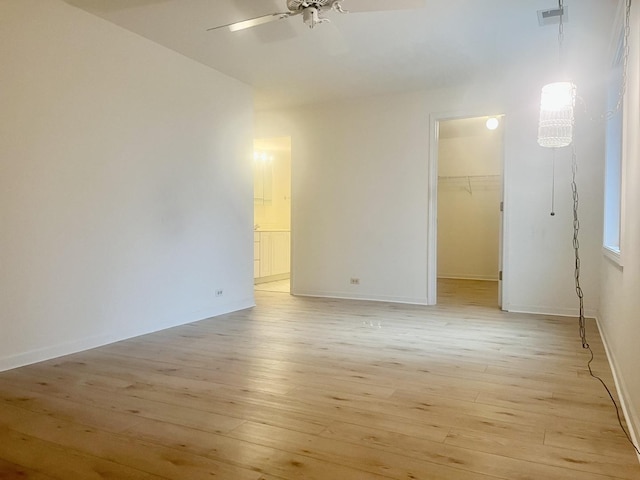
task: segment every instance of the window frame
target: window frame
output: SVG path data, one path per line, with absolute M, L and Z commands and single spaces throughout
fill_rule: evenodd
M 623 101 L 617 110 L 617 105 L 625 73 L 623 68 L 625 44 L 624 33 L 624 24 L 616 28 L 609 72 L 606 84 L 606 105 L 605 144 L 603 229 L 602 250 L 604 255 L 619 266 L 623 266 L 623 227 L 624 209 L 625 137 L 625 106 Z

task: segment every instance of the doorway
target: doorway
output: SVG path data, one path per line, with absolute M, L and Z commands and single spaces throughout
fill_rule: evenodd
M 503 164 L 503 115 L 438 119 L 436 123 L 436 147 L 433 151 L 435 167 L 435 216 L 435 267 L 432 272 L 435 289 L 435 303 L 442 304 L 473 305 L 500 308 L 502 304 L 502 230 Z
M 290 293 L 291 263 L 291 137 L 285 137 L 254 139 L 254 290 L 284 293 Z

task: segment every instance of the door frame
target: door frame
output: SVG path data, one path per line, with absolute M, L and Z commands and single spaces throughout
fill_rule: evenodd
M 492 116 L 501 117 L 503 131 L 502 138 L 502 165 L 501 210 L 499 244 L 499 268 L 502 274 L 498 284 L 498 298 L 500 309 L 507 310 L 508 304 L 508 265 L 507 260 L 508 218 L 505 214 L 507 210 L 506 193 L 507 168 L 505 151 L 506 113 L 488 113 L 484 111 L 449 112 L 431 113 L 429 123 L 429 141 L 428 178 L 428 220 L 427 243 L 427 305 L 437 305 L 437 250 L 438 182 L 439 141 L 439 126 L 441 121 L 455 120 L 478 117 Z

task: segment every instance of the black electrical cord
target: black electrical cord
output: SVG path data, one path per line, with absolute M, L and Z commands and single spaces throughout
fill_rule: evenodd
M 602 378 L 594 374 L 592 370 L 591 365 L 594 359 L 594 353 L 587 341 L 584 308 L 584 294 L 580 284 L 580 262 L 579 247 L 580 249 L 579 236 L 580 226 L 578 213 L 579 211 L 579 198 L 576 178 L 577 174 L 577 157 L 575 143 L 572 143 L 572 183 L 571 183 L 573 198 L 573 246 L 575 254 L 575 287 L 577 296 L 579 300 L 579 331 L 582 344 L 582 348 L 590 351 L 590 358 L 587 365 L 590 376 L 599 381 L 605 389 L 609 396 L 615 408 L 618 422 L 628 441 L 633 447 L 638 455 L 640 455 L 640 450 L 631 437 L 624 425 L 620 413 L 620 409 L 609 388 Z

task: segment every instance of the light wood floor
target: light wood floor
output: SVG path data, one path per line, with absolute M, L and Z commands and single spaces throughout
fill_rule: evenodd
M 499 308 L 498 299 L 498 281 L 472 280 L 437 278 L 437 303 L 440 305 L 472 305 Z
M 257 291 L 265 291 L 269 292 L 290 293 L 290 279 L 284 279 L 286 280 L 281 280 L 270 282 L 255 284 L 253 288 Z
M 640 479 L 639 461 L 623 439 L 605 391 L 586 374 L 587 354 L 581 349 L 574 320 L 503 313 L 493 307 L 443 305 L 431 308 L 380 303 L 291 297 L 280 293 L 257 292 L 258 307 L 0 374 L 0 478 L 116 479 L 343 480 L 419 479 L 424 480 L 481 480 Z M 587 329 L 597 357 L 594 369 L 612 384 L 601 343 L 592 322 Z

